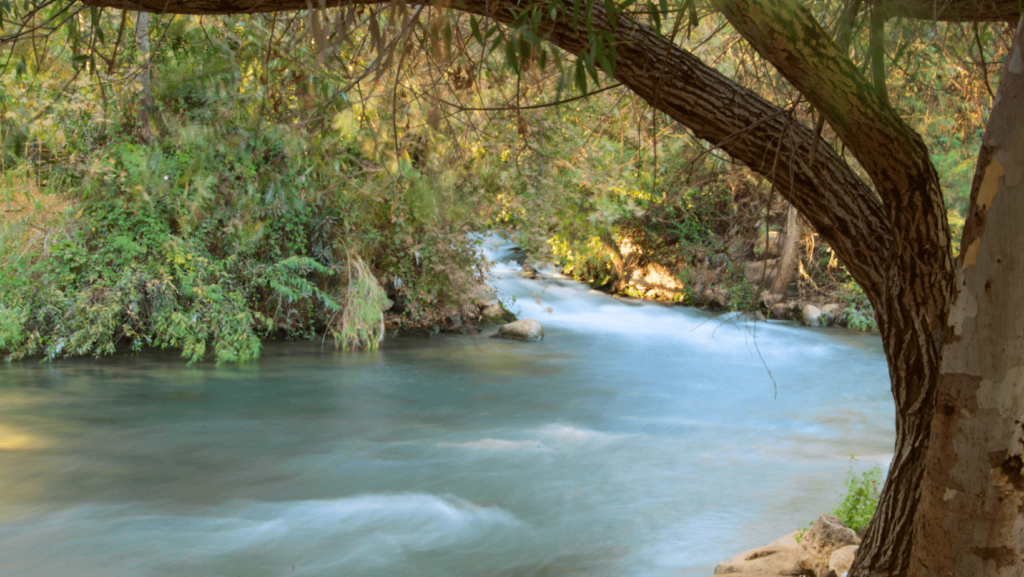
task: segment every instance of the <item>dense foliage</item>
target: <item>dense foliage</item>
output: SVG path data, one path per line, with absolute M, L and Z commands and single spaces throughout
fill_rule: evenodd
M 0 203 L 0 350 L 11 358 L 106 353 L 149 346 L 180 348 L 190 360 L 242 361 L 257 356 L 262 338 L 331 335 L 340 347 L 374 347 L 384 332 L 380 311 L 390 306 L 389 326 L 442 323 L 465 305 L 465 294 L 483 270 L 469 233 L 498 229 L 514 232 L 531 260 L 553 260 L 574 277 L 622 294 L 738 309 L 760 307 L 761 282 L 751 282 L 744 268 L 775 253 L 769 236 L 784 231 L 787 206 L 764 180 L 731 163 L 623 89 L 609 84 L 605 72 L 614 68 L 614 49 L 594 46 L 573 64 L 525 27 L 513 31 L 435 9 L 398 6 L 276 15 L 207 17 L 153 16 L 80 8 L 65 26 L 44 27 L 47 41 L 14 41 L 0 83 Z M 983 28 L 965 36 L 962 27 L 907 24 L 889 28 L 890 97 L 928 140 L 945 181 L 953 227 L 961 226 L 970 168 L 990 91 L 989 73 L 1004 52 L 999 28 Z M 716 15 L 691 2 L 678 14 L 648 2 L 649 17 L 696 53 L 814 125 L 815 114 Z M 874 328 L 871 305 L 825 244 L 802 226 L 796 295 L 839 302 L 840 323 L 858 329 Z M 683 288 L 667 295 L 634 283 L 634 275 L 655 264 Z M 858 26 L 848 40 L 855 59 L 866 64 L 867 31 Z M 67 6 L 58 2 L 39 12 L 53 21 Z M 598 91 L 586 99 L 569 98 L 570 88 Z M 834 3 L 821 3 L 826 22 Z M 826 125 L 820 137 L 837 141 Z
M 406 154 L 384 160 L 375 150 L 370 121 L 361 124 L 351 104 L 337 100 L 311 104 L 300 91 L 282 95 L 249 89 L 259 58 L 247 60 L 226 23 L 203 28 L 181 17 L 160 30 L 169 41 L 154 61 L 153 103 L 141 103 L 133 86 L 92 86 L 68 66 L 60 77 L 61 58 L 51 57 L 56 69 L 36 73 L 13 70 L 4 77 L 5 128 L 6 198 L 9 214 L 29 213 L 25 218 L 6 220 L 0 242 L 0 348 L 13 357 L 106 354 L 123 345 L 134 350 L 147 346 L 180 348 L 193 362 L 211 353 L 219 361 L 240 361 L 257 357 L 262 339 L 273 334 L 299 339 L 329 333 L 339 346 L 372 347 L 384 336 L 381 315 L 387 300 L 381 280 L 410 319 L 428 315 L 438 303 L 456 300 L 478 260 L 465 233 L 475 220 L 472 202 L 454 182 L 428 181 Z M 47 201 L 46 192 L 57 192 L 68 208 L 62 213 L 45 215 L 21 199 L 22 187 L 34 188 L 36 200 Z M 55 160 L 42 166 L 29 157 L 31 143 L 41 141 Z M 204 38 L 219 31 L 222 44 L 199 50 Z M 46 188 L 33 187 L 37 169 Z M 138 109 L 146 107 L 146 122 L 140 126 Z M 45 122 L 25 121 L 39 115 Z

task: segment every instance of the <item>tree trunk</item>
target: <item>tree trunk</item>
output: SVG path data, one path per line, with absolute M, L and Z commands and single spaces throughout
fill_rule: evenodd
M 943 346 L 936 415 L 932 424 L 917 524 L 918 539 L 912 554 L 911 577 L 974 576 L 1020 576 L 1024 571 L 1024 345 L 1024 235 L 1020 234 L 1024 213 L 1024 23 L 1022 19 L 1010 51 L 978 159 L 949 320 L 949 334 Z
M 600 239 L 604 248 L 612 260 L 612 270 L 614 277 L 612 284 L 613 290 L 617 291 L 621 290 L 628 284 L 629 280 L 627 277 L 628 273 L 625 260 L 619 247 L 611 232 L 605 232 L 600 235 Z
M 793 0 L 716 0 L 716 4 L 753 47 L 800 90 L 830 124 L 871 177 L 884 206 L 885 217 L 896 240 L 885 247 L 884 284 L 879 294 L 871 295 L 888 362 L 896 412 L 896 444 L 886 483 L 849 577 L 873 575 L 906 575 L 916 540 L 915 525 L 939 369 L 940 349 L 947 316 L 953 269 L 946 212 L 938 178 L 923 141 L 873 87 L 803 6 Z
M 787 213 L 786 231 L 778 268 L 775 277 L 769 292 L 769 300 L 773 303 L 784 300 L 792 279 L 793 275 L 797 268 L 799 253 L 798 248 L 803 229 L 798 211 L 791 203 Z
M 876 5 L 884 14 L 885 18 L 902 17 L 925 20 L 959 22 L 1016 22 L 1021 15 L 1021 3 L 1017 0 L 876 0 Z

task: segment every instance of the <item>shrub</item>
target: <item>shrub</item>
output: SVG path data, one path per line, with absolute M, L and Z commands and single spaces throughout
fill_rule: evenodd
M 845 482 L 847 493 L 838 507 L 831 512 L 843 522 L 849 528 L 859 532 L 865 529 L 874 515 L 877 506 L 879 493 L 881 486 L 881 469 L 876 466 L 858 476 L 853 470 L 853 466 L 856 461 L 851 455 L 851 468 L 847 475 Z

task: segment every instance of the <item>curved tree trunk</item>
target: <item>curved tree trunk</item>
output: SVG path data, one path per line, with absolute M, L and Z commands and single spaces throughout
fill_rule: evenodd
M 929 435 L 953 268 L 946 212 L 938 178 L 924 143 L 836 46 L 808 11 L 792 0 L 716 0 L 719 7 L 750 44 L 796 86 L 827 120 L 872 178 L 884 205 L 887 222 L 896 240 L 884 250 L 886 281 L 880 295 L 872 295 L 887 357 L 896 409 L 896 448 L 879 504 L 850 575 L 905 575 L 916 540 L 915 523 Z
M 943 347 L 937 411 L 932 425 L 917 528 L 918 539 L 913 552 L 911 574 L 915 577 L 993 576 L 1008 577 L 1024 574 L 1024 353 L 1024 235 L 1020 234 L 1024 217 L 1024 20 L 1020 22 L 983 140 L 972 190 L 969 217 L 965 228 L 947 339 Z

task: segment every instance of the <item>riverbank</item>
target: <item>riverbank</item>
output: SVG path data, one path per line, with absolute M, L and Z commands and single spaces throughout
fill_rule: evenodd
M 873 320 L 869 323 L 864 315 L 871 314 L 870 305 L 855 299 L 851 304 L 850 297 L 843 289 L 810 291 L 803 293 L 795 277 L 786 300 L 769 304 L 769 298 L 762 299 L 759 306 L 738 306 L 744 303 L 730 297 L 737 293 L 755 295 L 762 279 L 752 273 L 739 280 L 723 271 L 717 276 L 710 276 L 708 284 L 690 288 L 662 264 L 649 263 L 638 268 L 632 267 L 627 281 L 606 283 L 592 288 L 612 296 L 677 306 L 691 306 L 710 313 L 750 312 L 753 320 L 787 320 L 811 327 L 840 326 L 859 332 L 872 332 Z M 518 318 L 513 311 L 514 298 L 506 297 L 503 301 L 492 286 L 475 277 L 470 279 L 471 284 L 463 289 L 464 296 L 459 304 L 449 304 L 426 312 L 423 317 L 415 321 L 393 310 L 385 311 L 385 323 L 390 336 L 408 335 L 427 336 L 444 332 L 476 334 L 480 325 L 487 326 L 509 322 Z M 486 261 L 502 266 L 502 273 L 530 280 L 574 280 L 572 267 L 532 258 L 514 241 L 515 235 L 506 231 L 484 237 L 481 249 Z M 747 270 L 761 273 L 756 263 L 748 263 Z M 703 298 L 693 298 L 698 292 Z

